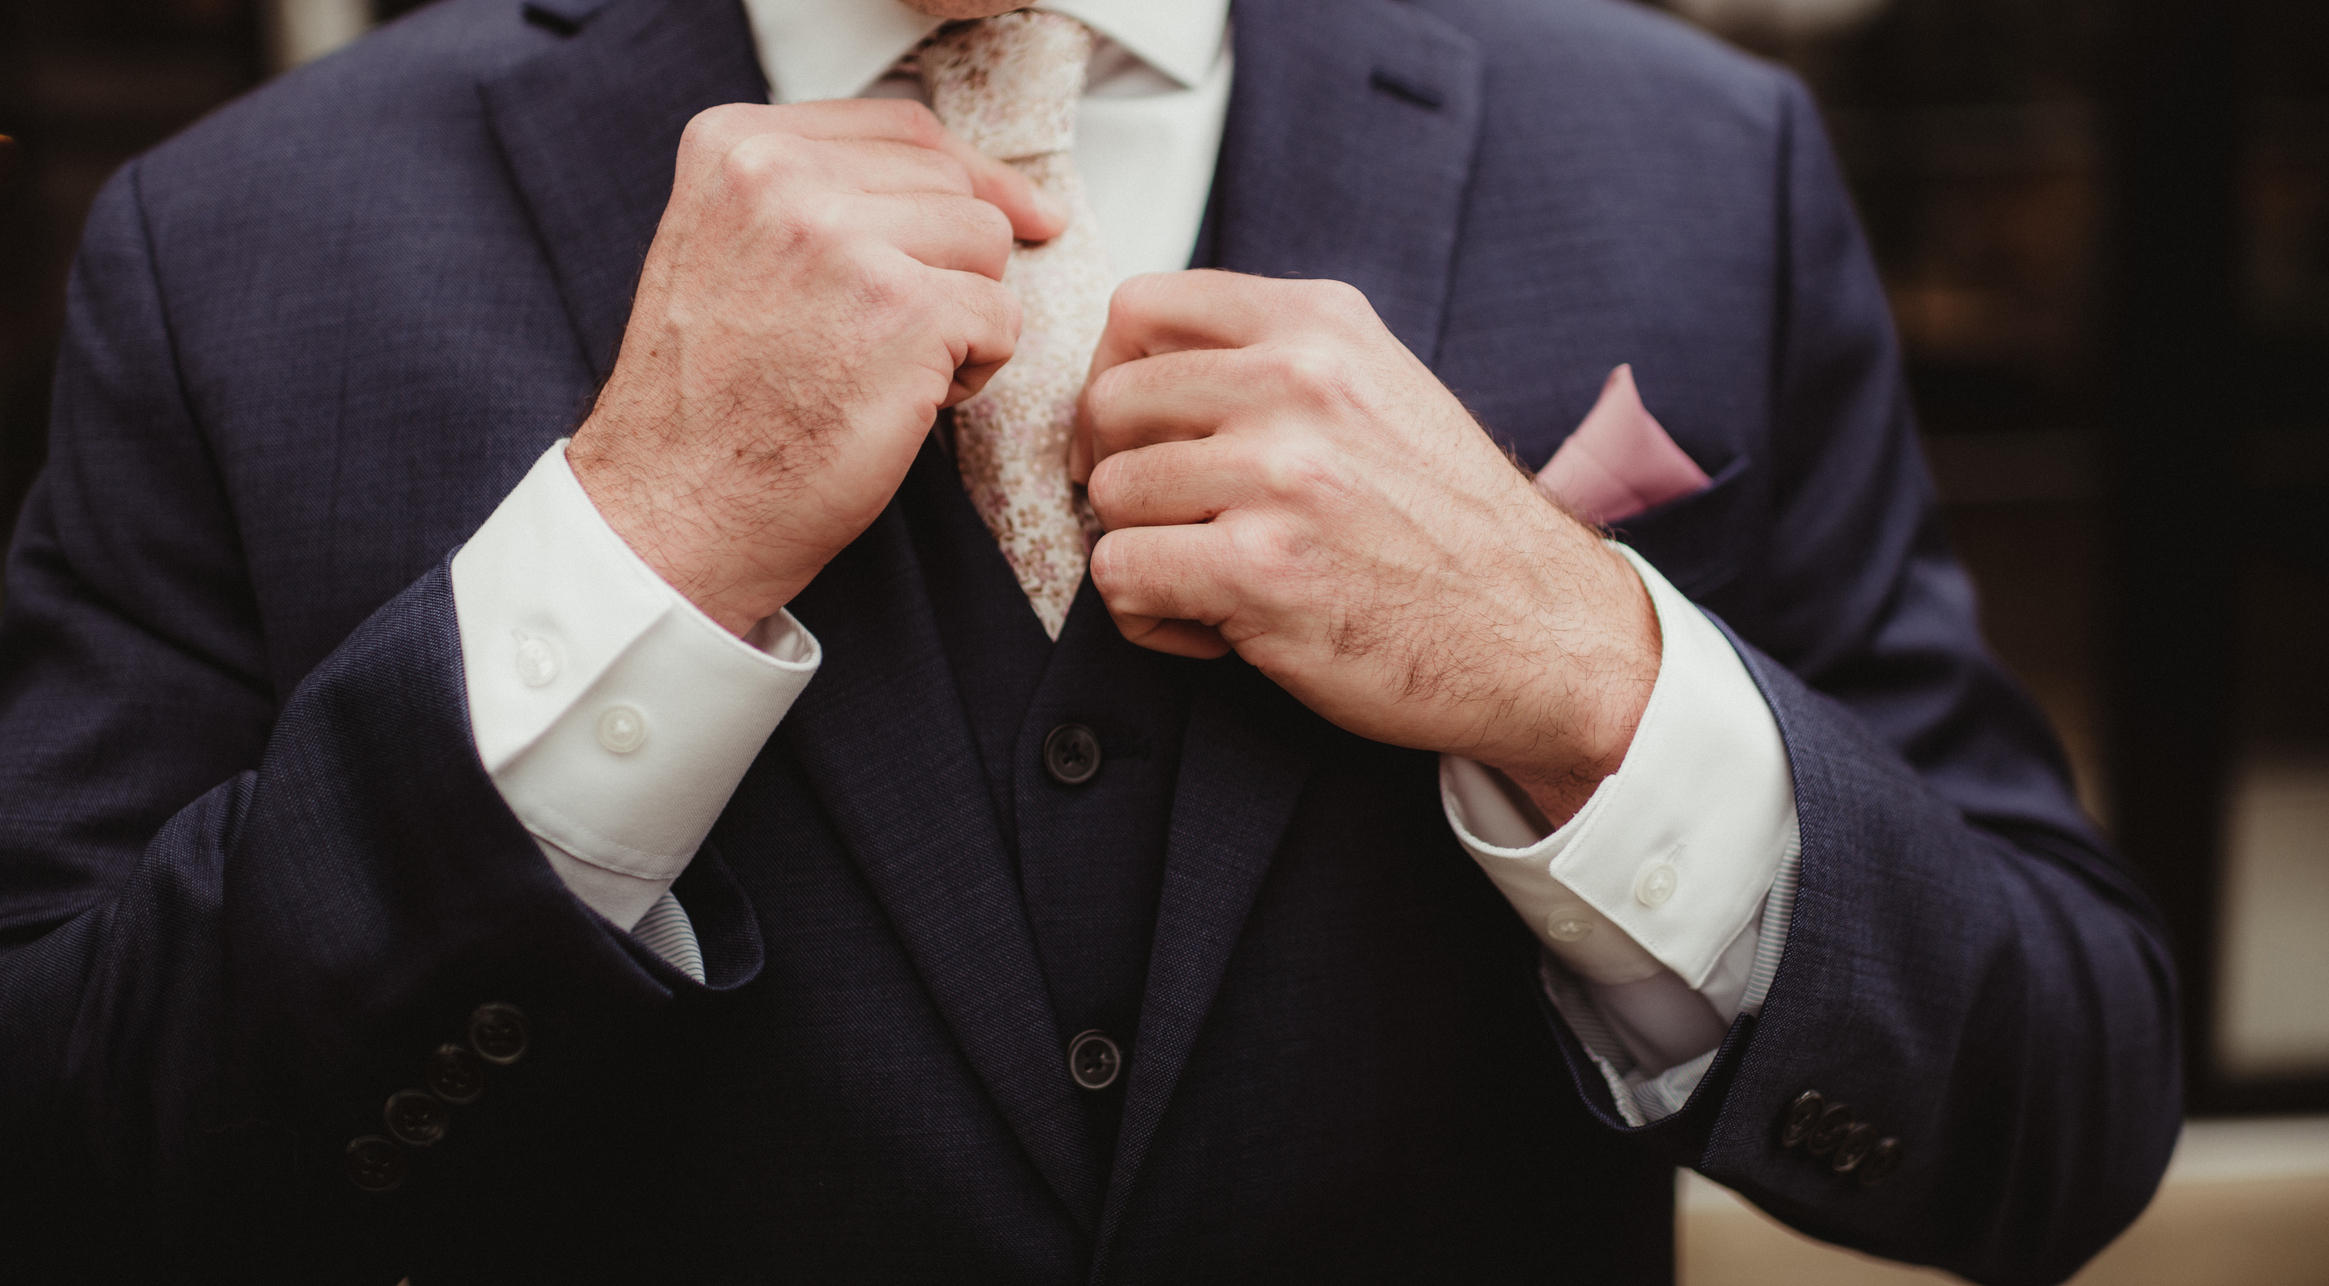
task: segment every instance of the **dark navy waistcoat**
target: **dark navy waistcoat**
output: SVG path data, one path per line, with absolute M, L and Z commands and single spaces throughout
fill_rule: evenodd
M 1161 881 L 1188 696 L 1189 665 L 1125 641 L 1087 581 L 1056 643 L 1047 638 L 991 537 L 965 496 L 941 433 L 934 433 L 900 495 L 937 624 L 997 811 L 1066 1051 L 1083 1032 L 1100 1032 L 1129 1063 L 1138 1056 L 1135 1040 Z M 1047 742 L 1062 728 L 1087 728 L 1099 741 L 1099 769 L 1086 781 L 1063 780 L 1047 766 Z M 1128 1079 L 1121 1067 L 1112 1083 L 1084 1094 L 1098 1155 L 1110 1157 Z

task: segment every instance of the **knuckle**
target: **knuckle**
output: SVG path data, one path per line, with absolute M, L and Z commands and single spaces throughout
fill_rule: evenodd
M 892 127 L 906 140 L 924 147 L 937 147 L 942 141 L 945 131 L 932 109 L 923 103 L 909 99 L 886 99 L 881 101 L 886 105 Z
M 996 342 L 1006 354 L 1014 349 L 1023 325 L 1023 307 L 1016 295 L 998 282 L 981 279 L 975 286 L 983 305 L 979 313 L 989 319 L 997 332 Z
M 1118 285 L 1110 298 L 1107 323 L 1111 328 L 1136 325 L 1144 318 L 1148 310 L 1148 298 L 1159 276 L 1153 273 L 1142 273 L 1128 278 Z
M 1289 395 L 1305 405 L 1323 407 L 1350 401 L 1356 376 L 1347 357 L 1334 346 L 1313 342 L 1298 342 L 1282 345 L 1271 354 L 1269 366 L 1281 388 Z
M 974 232 L 1006 255 L 1013 241 L 1014 231 L 1009 216 L 998 207 L 987 202 L 972 200 L 964 207 L 964 217 L 973 227 Z
M 1128 543 L 1120 533 L 1111 532 L 1103 535 L 1093 546 L 1089 560 L 1089 573 L 1097 589 L 1105 596 L 1111 598 L 1119 597 L 1130 588 L 1130 582 L 1127 551 Z
M 901 311 L 920 311 L 920 284 L 909 265 L 896 256 L 866 254 L 855 257 L 852 274 L 855 299 L 859 310 L 868 315 L 886 315 Z
M 756 192 L 778 185 L 791 174 L 798 160 L 798 148 L 794 139 L 785 135 L 761 133 L 744 139 L 724 154 L 719 165 L 721 176 L 729 185 Z
M 1238 512 L 1217 520 L 1227 525 L 1231 556 L 1248 583 L 1283 590 L 1303 572 L 1303 545 L 1289 523 L 1270 515 L 1248 512 Z
M 1130 453 L 1117 453 L 1109 455 L 1094 466 L 1087 482 L 1087 494 L 1095 508 L 1105 514 L 1130 498 L 1133 479 L 1131 475 L 1135 467 Z
M 1253 471 L 1269 496 L 1282 503 L 1305 502 L 1341 490 L 1341 474 L 1339 464 L 1328 450 L 1315 442 L 1303 439 L 1276 444 L 1262 454 Z
M 693 116 L 683 130 L 680 149 L 685 152 L 699 151 L 717 146 L 720 142 L 734 133 L 740 124 L 741 115 L 751 110 L 747 104 L 731 103 L 708 108 Z
M 1307 302 L 1312 309 L 1328 317 L 1347 321 L 1373 317 L 1373 311 L 1363 292 L 1349 283 L 1339 280 L 1321 279 L 1301 283 Z
M 789 242 L 814 249 L 828 250 L 848 244 L 855 239 L 856 224 L 849 202 L 834 194 L 818 193 L 803 196 L 786 204 L 783 218 Z
M 1126 366 L 1119 365 L 1106 369 L 1088 381 L 1084 393 L 1085 409 L 1095 435 L 1102 445 L 1112 445 L 1112 435 L 1117 427 L 1125 394 Z
M 975 193 L 975 184 L 969 168 L 961 159 L 943 150 L 929 149 L 920 154 L 931 173 L 930 186 L 936 190 L 969 197 Z M 1004 224 L 1008 227 L 1007 216 Z

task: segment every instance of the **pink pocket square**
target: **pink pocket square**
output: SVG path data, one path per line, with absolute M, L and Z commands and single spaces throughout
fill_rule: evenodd
M 1613 369 L 1595 406 L 1537 476 L 1538 485 L 1585 519 L 1602 524 L 1612 524 L 1709 486 L 1710 478 L 1671 439 L 1641 402 L 1628 364 Z

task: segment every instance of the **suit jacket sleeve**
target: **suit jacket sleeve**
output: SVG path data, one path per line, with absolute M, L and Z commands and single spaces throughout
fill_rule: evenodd
M 232 510 L 177 375 L 132 167 L 110 184 L 90 218 L 74 279 L 57 382 L 51 462 L 28 502 L 11 554 L 0 654 L 0 1015 L 0 1143 L 20 1229 L 65 1234 L 101 1210 L 127 1228 L 163 1227 L 232 1247 L 240 1220 L 265 1219 L 270 1243 L 305 1225 L 322 1255 L 358 1259 L 367 1221 L 379 1218 L 339 1175 L 350 1138 L 380 1132 L 385 1095 L 420 1082 L 429 1050 L 464 1040 L 468 1015 L 483 1001 L 513 1002 L 530 1018 L 533 1050 L 470 1113 L 505 1108 L 543 1064 L 589 1060 L 594 1042 L 694 985 L 599 920 L 566 892 L 486 777 L 469 734 L 452 592 L 442 562 L 381 608 L 292 691 L 275 692 Z M 734 986 L 758 967 L 757 943 L 735 890 L 707 873 L 694 900 L 714 986 Z M 92 1235 L 66 1247 L 86 1276 L 127 1243 Z M 451 1169 L 470 1163 L 447 1142 L 415 1163 Z
M 1773 490 L 1757 608 L 1733 637 L 1777 716 L 1794 776 L 1802 835 L 1800 890 L 1783 956 L 1760 1018 L 1741 1018 L 1685 1111 L 1636 1133 L 1811 1234 L 1893 1258 L 1937 1264 L 1982 1282 L 2057 1282 L 2133 1220 L 2151 1196 L 2177 1135 L 2181 1104 L 2172 968 L 2155 913 L 2079 812 L 2064 760 L 2044 719 L 1984 647 L 1969 580 L 1948 551 L 1911 418 L 1885 300 L 1808 96 L 1792 79 L 1783 83 L 1781 348 L 1774 369 Z M 1791 1101 L 1813 1090 L 1902 1144 L 1900 1168 L 1873 1187 L 1782 1141 L 1780 1123 Z M 1623 1128 L 1599 1078 L 1565 1029 L 1559 1033 L 1580 1089 L 1612 1128 Z

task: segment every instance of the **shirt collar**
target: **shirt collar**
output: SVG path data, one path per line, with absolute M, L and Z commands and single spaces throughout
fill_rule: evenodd
M 764 69 L 780 103 L 858 97 L 943 22 L 895 0 L 744 0 Z M 1203 84 L 1221 50 L 1230 0 L 1042 0 L 1030 7 L 1060 12 L 1081 20 L 1185 88 Z

